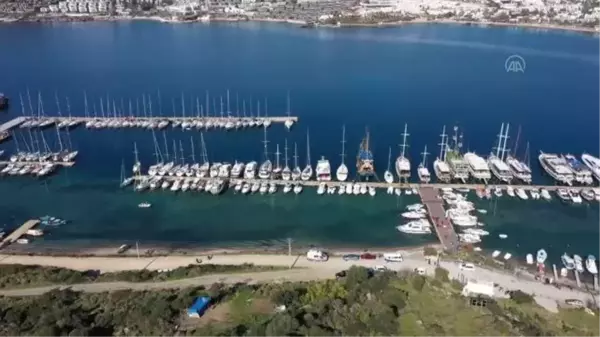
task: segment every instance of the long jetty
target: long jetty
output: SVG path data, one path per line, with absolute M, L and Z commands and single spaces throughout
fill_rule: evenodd
M 251 183 L 255 182 L 264 183 L 273 183 L 277 185 L 298 184 L 309 187 L 317 187 L 323 183 L 329 186 L 333 186 L 337 187 L 346 185 L 349 183 L 355 183 L 364 184 L 369 187 L 384 189 L 391 187 L 403 189 L 417 189 L 426 188 L 441 189 L 445 188 L 477 190 L 486 189 L 497 189 L 505 190 L 509 187 L 530 190 L 546 189 L 550 191 L 555 191 L 559 189 L 572 189 L 578 191 L 594 188 L 598 186 L 571 186 L 549 185 L 526 185 L 480 184 L 466 184 L 434 183 L 427 184 L 417 183 L 393 183 L 369 181 L 365 182 L 352 181 L 342 182 L 338 181 L 292 180 L 282 180 L 252 179 L 238 178 L 216 178 L 204 177 L 198 179 L 205 181 L 218 179 L 222 179 L 234 181 L 241 180 Z M 135 180 L 143 180 L 156 179 L 160 178 L 164 180 L 171 181 L 191 179 L 198 178 L 194 176 L 190 177 L 184 176 L 180 177 L 174 176 L 160 176 L 138 175 L 131 178 Z
M 439 194 L 439 190 L 431 186 L 422 186 L 419 190 L 419 194 L 423 203 L 426 207 L 431 221 L 437 234 L 439 240 L 446 250 L 452 252 L 456 252 L 459 247 L 459 243 L 458 236 L 450 220 L 446 217 L 445 210 L 443 206 L 443 200 Z
M 22 116 L 21 116 L 8 121 L 0 125 L 0 133 L 9 131 L 20 125 L 29 119 L 28 117 Z
M 72 167 L 75 163 L 74 161 L 70 161 L 66 162 L 62 161 L 49 161 L 45 160 L 47 161 L 14 161 L 16 162 L 8 161 L 0 161 L 0 166 L 12 165 L 25 166 L 29 166 L 38 165 L 51 164 L 59 166 L 68 167 Z
M 41 222 L 38 220 L 28 220 L 22 225 L 14 231 L 11 234 L 4 238 L 0 244 L 0 248 L 2 248 L 9 244 L 13 243 L 17 240 L 29 230 L 38 225 Z

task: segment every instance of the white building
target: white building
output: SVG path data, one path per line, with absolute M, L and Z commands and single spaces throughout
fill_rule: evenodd
M 465 296 L 474 297 L 483 295 L 491 298 L 494 297 L 494 286 L 493 282 L 477 281 L 473 280 L 469 280 L 462 290 L 462 295 Z

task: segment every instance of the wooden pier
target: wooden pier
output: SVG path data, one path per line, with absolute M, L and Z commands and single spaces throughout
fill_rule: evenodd
M 310 180 L 306 181 L 300 180 L 293 181 L 256 179 L 232 178 L 213 178 L 206 177 L 197 179 L 205 181 L 209 180 L 222 179 L 235 181 L 240 180 L 250 183 L 256 182 L 263 183 L 272 183 L 283 186 L 289 183 L 294 184 L 298 184 L 309 187 L 317 187 L 322 183 L 331 186 L 339 187 L 351 183 L 365 184 L 366 186 L 381 189 L 386 189 L 391 186 L 391 187 L 403 189 L 417 189 L 426 188 L 441 189 L 445 188 L 474 190 L 487 188 L 492 189 L 498 188 L 505 191 L 509 186 L 513 188 L 518 188 L 526 190 L 545 189 L 551 191 L 555 191 L 559 189 L 572 189 L 578 191 L 598 188 L 598 186 L 570 186 L 548 185 L 513 185 L 491 184 L 486 185 L 482 184 L 463 184 L 441 183 L 428 184 L 414 183 L 394 183 L 390 184 L 385 182 L 355 182 L 349 181 L 345 182 L 335 181 L 320 181 Z M 161 179 L 170 181 L 190 179 L 195 179 L 195 176 L 190 177 L 184 176 L 180 177 L 174 176 L 158 176 L 141 175 L 132 177 L 135 180 L 144 180 L 161 178 Z
M 450 220 L 446 217 L 443 200 L 439 194 L 439 190 L 430 186 L 422 186 L 419 190 L 419 194 L 423 203 L 426 207 L 432 224 L 442 245 L 444 246 L 445 250 L 453 253 L 457 251 L 459 247 L 459 243 L 458 236 Z
M 4 238 L 0 244 L 0 248 L 2 248 L 9 244 L 13 243 L 17 240 L 29 230 L 36 226 L 40 223 L 40 221 L 36 219 L 37 220 L 29 220 L 22 225 L 14 231 L 11 234 Z
M 9 131 L 23 123 L 30 118 L 22 116 L 18 117 L 6 122 L 1 125 L 0 126 L 0 133 Z

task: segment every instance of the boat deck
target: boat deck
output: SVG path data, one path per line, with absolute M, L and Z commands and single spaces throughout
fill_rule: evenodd
M 31 229 L 36 226 L 40 223 L 40 221 L 36 219 L 37 220 L 29 220 L 22 225 L 14 231 L 11 234 L 4 238 L 0 244 L 0 248 L 2 248 L 9 244 L 13 243 L 23 235 L 30 229 Z
M 422 202 L 426 206 L 432 224 L 440 241 L 446 250 L 452 252 L 456 252 L 459 248 L 459 242 L 457 233 L 456 233 L 452 224 L 445 214 L 445 210 L 443 206 L 443 200 L 439 195 L 438 189 L 431 186 L 422 186 L 419 190 L 419 192 Z

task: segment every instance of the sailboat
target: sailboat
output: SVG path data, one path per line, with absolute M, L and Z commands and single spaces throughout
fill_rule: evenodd
M 290 95 L 288 91 L 287 96 L 287 115 L 288 117 L 284 123 L 285 126 L 288 130 L 289 131 L 293 125 L 294 123 L 295 122 L 291 119 L 290 102 Z
M 532 174 L 531 169 L 529 163 L 529 143 L 527 143 L 524 160 L 522 162 L 516 158 L 517 148 L 519 141 L 521 131 L 521 127 L 519 127 L 516 140 L 515 142 L 515 146 L 512 152 L 513 155 L 509 154 L 506 157 L 506 163 L 509 167 L 510 171 L 514 177 L 522 181 L 527 184 L 530 184 L 532 181 Z
M 442 134 L 441 135 L 442 140 L 440 144 L 440 152 L 439 156 L 435 160 L 433 165 L 437 180 L 441 182 L 446 183 L 450 182 L 452 177 L 450 168 L 446 161 L 446 152 L 448 147 L 447 140 L 447 135 L 445 134 L 446 126 L 444 125 Z
M 407 123 L 405 125 L 403 136 L 403 142 L 400 146 L 402 150 L 400 156 L 396 160 L 395 166 L 396 172 L 400 180 L 404 179 L 407 180 L 410 178 L 410 172 L 411 168 L 409 159 L 405 157 L 406 153 L 406 149 L 407 145 L 406 142 L 408 134 L 407 131 Z
M 427 167 L 426 159 L 428 154 L 427 150 L 427 146 L 425 144 L 424 152 L 422 153 L 423 157 L 421 162 L 419 165 L 417 173 L 418 173 L 419 179 L 421 183 L 429 183 L 431 179 L 431 176 L 429 171 Z
M 281 175 L 283 180 L 288 181 L 291 179 L 291 171 L 288 165 L 288 153 L 287 138 L 285 141 L 285 166 L 282 171 Z M 285 187 L 284 190 L 285 192 Z
M 338 181 L 344 181 L 347 179 L 348 175 L 348 169 L 346 165 L 345 164 L 345 126 L 343 126 L 343 135 L 341 143 L 342 143 L 342 152 L 340 156 L 341 156 L 342 160 L 340 166 L 337 168 L 336 173 L 336 177 Z
M 359 151 L 357 157 L 357 170 L 359 175 L 367 178 L 375 174 L 373 156 L 371 151 L 369 142 L 370 138 L 368 128 L 366 134 L 361 143 L 359 147 Z
M 133 171 L 134 174 L 140 173 L 141 168 L 141 164 L 138 158 L 137 142 L 134 142 L 134 150 L 135 160 L 132 171 Z
M 306 167 L 302 170 L 301 174 L 301 178 L 304 182 L 305 181 L 309 180 L 312 176 L 313 175 L 313 171 L 312 167 L 310 163 L 310 148 L 309 133 L 307 129 L 307 162 Z
M 388 163 L 387 168 L 384 174 L 384 180 L 388 183 L 390 184 L 394 182 L 394 177 L 391 171 L 390 172 L 391 158 L 391 147 L 389 147 L 388 158 Z
M 208 160 L 207 155 L 206 145 L 203 137 L 203 133 L 202 132 L 200 133 L 201 139 L 201 149 L 202 155 L 201 153 L 203 163 L 200 165 L 196 173 L 196 177 L 202 178 L 206 177 L 209 173 L 210 168 L 210 164 Z
M 129 185 L 133 182 L 133 177 L 126 177 L 125 172 L 125 168 L 124 161 L 122 161 L 121 170 L 120 186 L 121 188 L 125 187 Z
M 272 172 L 272 179 L 277 179 L 281 178 L 282 174 L 282 167 L 280 166 L 280 162 L 279 158 L 281 153 L 280 154 L 279 148 L 279 144 L 277 144 L 276 147 L 276 163 L 274 168 Z
M 267 128 L 264 128 L 264 152 L 265 160 L 260 166 L 258 175 L 260 179 L 270 179 L 273 168 L 272 162 L 270 161 L 268 157 L 267 146 L 268 141 L 267 140 Z
M 301 170 L 298 165 L 297 145 L 298 144 L 294 143 L 294 168 L 291 174 L 292 180 L 298 180 L 301 176 L 302 173 Z

